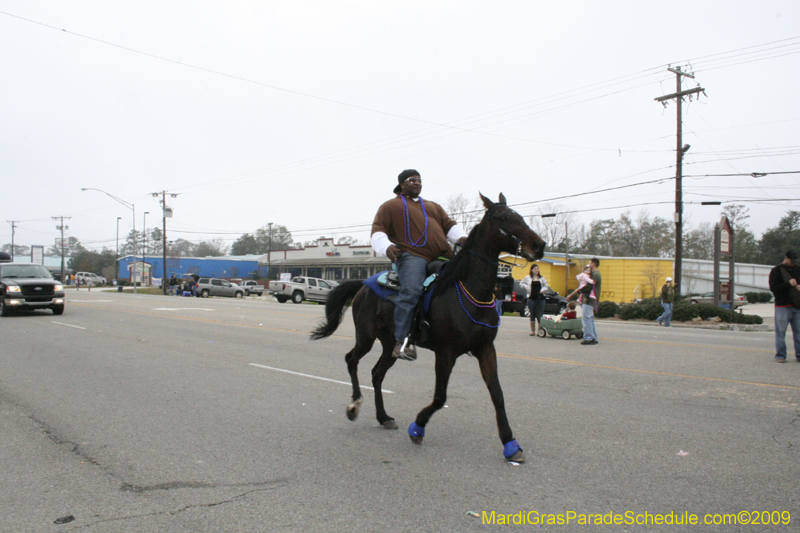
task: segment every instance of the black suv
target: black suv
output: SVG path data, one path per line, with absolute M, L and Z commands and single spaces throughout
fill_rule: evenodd
M 502 307 L 502 312 L 518 313 L 521 317 L 527 317 L 531 315 L 526 305 L 526 291 L 521 286 L 519 281 L 514 279 L 509 276 L 497 277 L 497 285 L 496 298 L 503 300 Z M 545 302 L 544 314 L 553 315 L 559 315 L 563 313 L 567 306 L 567 299 L 550 289 L 544 293 Z
M 0 263 L 0 315 L 4 317 L 10 316 L 17 309 L 51 309 L 55 315 L 61 315 L 64 311 L 65 298 L 62 284 L 53 278 L 51 274 L 43 265 L 16 263 Z

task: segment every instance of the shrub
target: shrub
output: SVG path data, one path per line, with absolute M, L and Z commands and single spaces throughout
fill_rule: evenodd
M 620 313 L 620 307 L 617 303 L 610 301 L 600 301 L 597 312 L 595 314 L 596 317 L 601 318 L 609 318 L 614 316 Z
M 691 321 L 694 317 L 699 317 L 704 320 L 713 317 L 718 317 L 725 322 L 732 323 L 755 324 L 763 324 L 763 318 L 757 315 L 745 315 L 731 310 L 713 306 L 712 304 L 683 304 L 675 305 L 673 309 L 673 320 L 680 321 Z
M 773 296 L 771 292 L 747 292 L 743 294 L 747 299 L 749 303 L 769 303 Z
M 620 307 L 620 318 L 624 320 L 644 319 L 643 305 L 637 304 L 622 304 Z

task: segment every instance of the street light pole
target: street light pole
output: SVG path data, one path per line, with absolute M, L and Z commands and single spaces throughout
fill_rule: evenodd
M 140 276 L 142 282 L 144 281 L 145 259 L 147 244 L 146 221 L 146 216 L 150 212 L 144 212 L 143 221 L 143 245 L 142 266 Z
M 272 233 L 272 229 L 273 223 L 269 222 L 271 223 L 268 223 L 269 231 L 268 257 L 268 270 L 267 275 L 268 279 L 272 279 L 271 276 L 272 276 L 271 267 L 271 253 Z
M 121 219 L 121 217 L 117 217 L 116 232 L 116 243 L 115 264 L 116 262 L 115 269 L 115 279 L 119 280 L 119 222 Z
M 137 253 L 137 240 L 135 234 L 135 208 L 134 204 L 121 199 L 105 191 L 95 188 L 81 188 L 82 191 L 87 191 L 91 190 L 100 192 L 110 197 L 116 201 L 129 208 L 132 210 L 132 220 L 134 236 L 133 243 L 134 248 L 133 253 L 134 262 L 135 264 Z M 136 285 L 134 282 L 133 287 L 134 294 L 137 290 Z

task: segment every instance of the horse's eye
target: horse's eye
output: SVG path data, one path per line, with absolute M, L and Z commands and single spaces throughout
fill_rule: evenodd
M 507 217 L 505 216 L 501 216 L 500 219 L 502 221 L 506 221 Z

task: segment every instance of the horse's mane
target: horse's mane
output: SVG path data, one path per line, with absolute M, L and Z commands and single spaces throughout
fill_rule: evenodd
M 434 289 L 434 297 L 444 290 L 455 284 L 456 280 L 465 278 L 469 268 L 468 251 L 472 246 L 477 237 L 478 228 L 482 225 L 486 218 L 485 216 L 480 223 L 473 228 L 460 252 L 455 255 L 454 258 L 447 262 L 445 268 L 436 281 Z

